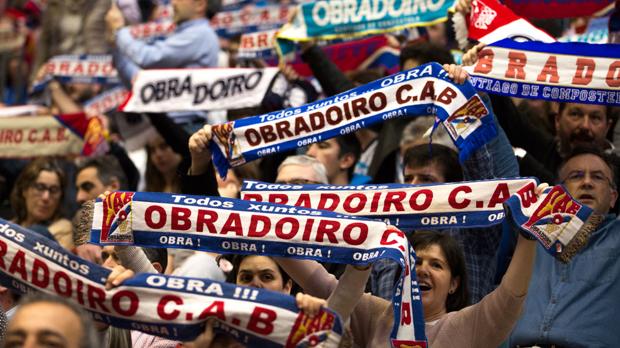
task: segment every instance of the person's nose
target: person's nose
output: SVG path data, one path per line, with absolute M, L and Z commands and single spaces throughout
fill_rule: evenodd
M 416 264 L 415 268 L 416 272 L 416 274 L 418 277 L 419 278 L 423 276 L 425 277 L 429 275 L 429 272 L 427 263 L 423 262 Z
M 79 205 L 81 205 L 86 201 L 88 200 L 87 193 L 83 190 L 79 189 L 76 196 L 76 200 Z
M 51 195 L 50 191 L 46 189 L 47 190 L 44 190 L 41 194 L 41 199 L 45 200 L 49 200 L 51 197 Z
M 251 282 L 247 285 L 256 288 L 263 288 L 263 285 L 259 278 L 260 277 L 254 276 L 256 277 L 253 277 Z
M 306 153 L 306 155 L 310 156 L 311 157 L 316 157 L 317 153 L 317 146 L 313 144 L 314 145 L 310 145 Z
M 590 116 L 586 114 L 583 118 L 581 123 L 580 126 L 582 128 L 587 130 L 591 130 L 593 125 Z

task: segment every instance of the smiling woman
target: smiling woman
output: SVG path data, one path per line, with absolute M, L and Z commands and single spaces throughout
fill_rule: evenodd
M 17 179 L 11 195 L 11 205 L 16 215 L 14 221 L 25 227 L 32 228 L 38 225 L 44 227 L 64 248 L 69 249 L 73 248 L 73 242 L 71 224 L 69 220 L 63 218 L 60 203 L 63 199 L 65 186 L 65 174 L 55 160 L 44 158 L 39 158 L 26 166 Z

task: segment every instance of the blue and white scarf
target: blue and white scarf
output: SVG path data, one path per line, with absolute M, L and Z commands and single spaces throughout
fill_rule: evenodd
M 224 253 L 256 254 L 316 260 L 326 262 L 364 265 L 382 258 L 388 258 L 398 263 L 403 270 L 392 300 L 394 308 L 394 324 L 391 336 L 393 342 L 413 345 L 426 343 L 421 298 L 414 271 L 415 255 L 404 233 L 379 221 L 354 218 L 330 212 L 279 205 L 213 197 L 190 196 L 177 194 L 130 192 L 116 192 L 96 201 L 90 242 L 101 244 L 135 245 L 152 247 L 183 248 Z
M 301 4 L 292 22 L 284 25 L 277 35 L 277 51 L 282 56 L 287 55 L 295 49 L 294 42 L 305 41 L 316 39 L 325 40 L 389 32 L 417 26 L 425 26 L 446 21 L 448 11 L 454 4 L 454 0 L 422 1 L 400 0 L 389 1 L 383 0 L 335 0 L 327 1 L 323 0 Z
M 503 203 L 511 196 L 529 188 L 528 184 L 537 185 L 536 179 L 518 178 L 439 184 L 419 185 L 399 184 L 357 185 L 336 186 L 332 185 L 302 185 L 274 184 L 251 181 L 244 181 L 240 198 L 246 200 L 291 205 L 308 208 L 332 211 L 339 213 L 368 218 L 380 219 L 405 231 L 416 229 L 431 229 L 488 227 L 502 222 L 505 216 Z
M 113 289 L 107 291 L 104 286 L 111 271 L 74 255 L 55 242 L 0 218 L 0 284 L 19 293 L 41 291 L 70 299 L 92 314 L 95 320 L 117 327 L 140 331 L 178 341 L 191 341 L 204 331 L 204 321 L 210 318 L 216 319 L 215 327 L 216 331 L 228 333 L 241 343 L 253 347 L 304 347 L 319 343 L 318 347 L 336 348 L 343 332 L 343 326 L 338 316 L 329 309 L 323 309 L 313 318 L 309 318 L 297 308 L 295 299 L 290 296 L 266 290 L 246 287 L 209 280 L 153 274 L 139 274 Z
M 111 55 L 64 55 L 51 58 L 45 65 L 45 76 L 40 80 L 33 82 L 32 93 L 36 93 L 42 91 L 53 78 L 63 83 L 88 83 L 111 84 L 118 84 L 119 80 L 116 69 L 114 68 Z
M 506 39 L 491 44 L 480 51 L 478 61 L 475 66 L 465 68 L 471 74 L 471 82 L 478 90 L 513 97 L 552 100 L 550 101 L 611 105 L 620 105 L 620 50 L 617 45 L 609 44 L 518 42 Z
M 469 82 L 459 85 L 452 83 L 444 69 L 436 63 L 429 63 L 410 70 L 386 77 L 337 95 L 296 108 L 291 108 L 267 114 L 245 118 L 213 127 L 214 136 L 210 145 L 215 163 L 221 176 L 225 177 L 229 167 L 239 165 L 268 155 L 285 151 L 353 132 L 393 118 L 435 115 L 443 124 L 460 151 L 460 159 L 464 160 L 474 151 L 496 135 L 496 130 L 490 112 Z

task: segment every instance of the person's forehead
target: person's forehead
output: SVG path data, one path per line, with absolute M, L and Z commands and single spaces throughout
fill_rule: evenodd
M 607 164 L 603 159 L 598 156 L 591 154 L 582 154 L 574 157 L 567 161 L 562 170 L 563 173 L 567 173 L 575 171 L 601 171 L 605 173 L 610 174 L 611 170 Z
M 427 164 L 422 166 L 406 166 L 405 168 L 405 172 L 413 174 L 419 174 L 438 175 L 442 175 L 441 169 L 439 165 L 435 162 L 431 162 Z
M 240 264 L 240 270 L 267 270 L 265 269 L 273 270 L 277 269 L 277 265 L 275 263 L 271 258 L 264 256 L 248 256 L 243 259 Z
M 9 328 L 18 329 L 43 330 L 49 330 L 58 332 L 65 335 L 70 333 L 72 328 L 77 329 L 81 325 L 80 320 L 77 314 L 65 306 L 57 303 L 47 302 L 36 302 L 18 307 L 18 310 L 10 324 Z
M 36 182 L 51 184 L 58 184 L 59 180 L 58 176 L 55 172 L 43 170 L 39 174 L 36 180 Z
M 99 181 L 98 178 L 98 171 L 96 167 L 87 167 L 78 172 L 76 179 L 78 181 L 83 181 L 87 180 L 92 181 Z
M 422 258 L 431 259 L 437 259 L 446 262 L 447 259 L 441 247 L 437 244 L 430 244 L 421 249 L 416 249 L 415 251 L 417 256 Z
M 591 113 L 596 112 L 604 114 L 606 113 L 606 108 L 604 105 L 588 104 L 571 103 L 567 103 L 565 106 L 564 111 L 572 110 L 574 109 L 578 109 L 584 112 Z
M 311 166 L 300 165 L 294 164 L 289 164 L 291 165 L 286 165 L 280 168 L 276 180 L 280 182 L 284 181 L 288 181 L 298 179 L 310 181 L 318 181 L 317 176 L 315 172 Z

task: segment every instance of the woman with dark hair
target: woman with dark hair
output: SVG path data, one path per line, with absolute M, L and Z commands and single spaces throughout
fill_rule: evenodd
M 227 276 L 227 282 L 240 285 L 266 289 L 283 293 L 290 294 L 293 284 L 290 277 L 276 262 L 273 258 L 267 256 L 253 255 L 234 255 L 231 259 L 232 269 Z M 222 257 L 219 257 L 218 262 L 222 262 Z
M 65 175 L 59 164 L 55 160 L 47 158 L 38 158 L 27 165 L 21 172 L 16 181 L 11 194 L 11 205 L 15 213 L 14 222 L 28 228 L 41 231 L 41 225 L 45 230 L 42 234 L 48 232 L 65 248 L 69 250 L 73 248 L 72 227 L 70 221 L 62 217 L 61 203 L 63 199 L 65 188 Z
M 409 239 L 410 243 L 416 252 L 416 272 L 418 276 L 418 282 L 420 289 L 424 294 L 423 299 L 425 310 L 425 318 L 434 316 L 434 313 L 440 313 L 458 311 L 469 305 L 469 298 L 465 260 L 462 250 L 455 239 L 448 235 L 432 231 L 416 231 Z M 441 293 L 438 289 L 446 290 L 446 287 L 432 286 L 441 282 L 447 283 L 447 293 Z M 450 278 L 447 277 L 446 270 L 450 271 Z M 436 292 L 440 292 L 437 297 Z
M 520 315 L 527 291 L 532 272 L 536 242 L 520 236 L 510 265 L 499 287 L 476 304 L 467 307 L 468 299 L 464 258 L 458 245 L 452 237 L 434 232 L 417 232 L 409 239 L 417 255 L 415 272 L 421 293 L 425 323 L 425 330 L 430 346 L 434 348 L 447 347 L 497 347 L 507 338 Z M 389 338 L 393 324 L 393 307 L 391 302 L 369 294 L 362 294 L 360 289 L 364 289 L 370 273 L 370 264 L 366 268 L 348 267 L 339 281 L 324 270 L 321 265 L 313 261 L 278 258 L 277 263 L 310 295 L 322 298 L 333 297 L 335 289 L 344 294 L 351 294 L 343 299 L 354 305 L 340 310 L 344 312 L 351 310 L 351 329 L 355 345 L 362 347 L 383 347 L 389 345 Z
M 153 192 L 160 192 L 177 193 L 181 192 L 180 180 L 177 172 L 178 168 L 182 161 L 182 156 L 174 151 L 170 145 L 159 135 L 147 142 L 147 163 L 145 175 L 146 185 L 146 191 Z

